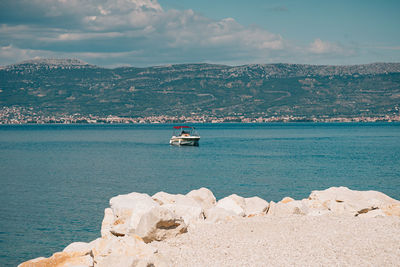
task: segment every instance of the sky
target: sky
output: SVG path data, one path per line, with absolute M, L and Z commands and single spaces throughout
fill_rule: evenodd
M 208 63 L 232 65 L 278 63 L 322 64 L 337 65 L 362 64 L 376 62 L 400 62 L 400 1 L 396 0 L 301 0 L 186 0 L 0 0 L 0 66 L 37 58 L 75 58 L 104 67 L 133 66 L 139 67 L 170 64 L 191 63 Z

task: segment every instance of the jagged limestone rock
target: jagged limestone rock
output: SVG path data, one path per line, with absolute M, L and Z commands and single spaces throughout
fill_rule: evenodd
M 162 206 L 158 207 L 155 207 L 148 212 L 142 216 L 136 230 L 136 234 L 140 236 L 146 243 L 150 242 L 154 240 L 160 241 L 173 236 L 183 233 L 187 231 L 187 225 L 185 224 L 183 219 L 170 210 Z
M 134 192 L 129 194 L 116 196 L 110 199 L 110 206 L 113 212 L 114 216 L 114 221 L 112 226 L 110 230 L 111 233 L 117 236 L 122 236 L 130 234 L 134 234 L 138 224 L 143 214 L 147 213 L 153 208 L 160 205 L 155 201 L 147 194 L 137 193 Z
M 186 196 L 191 198 L 193 199 L 205 210 L 212 208 L 216 205 L 216 199 L 213 193 L 208 189 L 203 187 L 199 189 L 190 191 Z

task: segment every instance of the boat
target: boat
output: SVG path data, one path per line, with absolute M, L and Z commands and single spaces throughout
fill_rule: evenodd
M 194 127 L 186 126 L 174 126 L 174 131 L 173 135 L 170 140 L 170 144 L 172 145 L 185 146 L 198 146 L 199 144 L 200 137 Z

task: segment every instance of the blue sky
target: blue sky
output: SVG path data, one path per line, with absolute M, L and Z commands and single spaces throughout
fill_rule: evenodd
M 132 66 L 142 66 L 202 62 L 233 65 L 239 65 L 251 63 L 276 63 L 280 62 L 314 64 L 359 64 L 375 62 L 400 62 L 400 1 L 384 0 L 380 1 L 366 0 L 305 1 L 283 0 L 250 0 L 244 1 L 230 0 L 81 0 L 1 0 L 0 5 L 0 66 L 34 58 L 78 58 L 90 63 L 110 67 L 127 65 Z

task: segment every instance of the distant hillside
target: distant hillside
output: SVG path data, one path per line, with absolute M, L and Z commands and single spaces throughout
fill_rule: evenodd
M 261 116 L 288 115 L 312 117 L 313 116 L 369 116 L 399 113 L 400 97 L 400 63 L 379 63 L 349 66 L 326 66 L 291 64 L 277 64 L 232 66 L 204 64 L 185 64 L 140 68 L 128 67 L 109 69 L 88 64 L 79 60 L 69 59 L 48 59 L 26 61 L 21 63 L 0 68 L 0 108 L 13 106 L 30 107 L 48 114 L 71 114 L 75 113 L 101 115 L 133 116 L 205 114 L 209 115 L 224 116 L 241 114 L 248 117 Z

